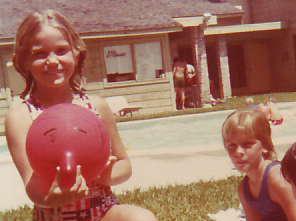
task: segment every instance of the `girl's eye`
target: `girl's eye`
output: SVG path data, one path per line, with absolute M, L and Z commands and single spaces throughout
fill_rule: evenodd
M 242 145 L 243 148 L 248 149 L 252 147 L 255 143 L 251 142 L 252 143 L 246 143 Z
M 60 56 L 65 54 L 70 50 L 67 48 L 60 48 L 58 49 L 57 49 L 55 53 L 56 53 L 56 55 Z
M 227 145 L 226 148 L 229 152 L 230 152 L 235 150 L 237 146 L 234 144 L 229 144 L 231 145 Z
M 47 57 L 47 53 L 44 51 L 34 51 L 33 53 L 33 57 L 38 59 L 45 58 Z

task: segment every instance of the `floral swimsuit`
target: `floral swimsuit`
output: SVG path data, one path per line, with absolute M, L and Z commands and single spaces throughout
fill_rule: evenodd
M 34 206 L 33 220 L 36 221 L 100 221 L 110 208 L 118 203 L 117 198 L 113 194 L 110 186 L 106 186 L 96 182 L 94 182 L 89 185 L 89 194 L 84 198 L 75 202 L 63 205 L 63 206 L 53 208 L 45 206 L 37 205 Z M 85 95 L 78 95 L 73 98 L 73 103 L 83 106 L 89 109 L 94 112 L 96 111 L 89 98 Z M 30 112 L 33 120 L 42 112 L 42 108 L 41 108 L 33 102 L 33 99 L 29 97 L 29 98 L 23 101 L 27 105 Z

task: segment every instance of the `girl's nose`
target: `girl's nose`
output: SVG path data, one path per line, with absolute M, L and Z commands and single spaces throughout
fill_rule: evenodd
M 236 156 L 242 156 L 243 155 L 245 151 L 243 147 L 239 146 L 237 146 L 234 153 Z
M 47 58 L 46 63 L 48 65 L 52 66 L 56 66 L 58 63 L 59 62 L 57 57 L 54 53 L 50 53 Z

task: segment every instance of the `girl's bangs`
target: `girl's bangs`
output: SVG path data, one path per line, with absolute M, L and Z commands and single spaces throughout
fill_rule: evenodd
M 246 114 L 242 114 L 238 115 L 239 114 L 235 114 L 228 118 L 224 125 L 223 130 L 223 137 L 226 138 L 229 136 L 234 135 L 238 133 L 243 133 L 248 136 L 256 138 L 256 135 L 255 137 L 256 132 L 254 126 L 254 120 L 250 115 Z

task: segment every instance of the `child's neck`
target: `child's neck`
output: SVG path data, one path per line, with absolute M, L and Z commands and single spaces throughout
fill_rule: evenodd
M 63 103 L 71 103 L 73 99 L 73 92 L 71 88 L 69 87 L 65 88 L 55 88 L 54 90 L 50 90 L 41 88 L 35 88 L 35 89 L 31 95 L 34 100 L 40 107 L 45 108 L 56 104 Z
M 250 181 L 253 182 L 257 183 L 258 182 L 258 178 L 264 177 L 263 176 L 263 175 L 265 171 L 266 166 L 271 162 L 269 160 L 265 160 L 263 159 L 257 164 L 259 165 L 254 166 L 254 168 L 247 173 L 247 177 L 248 176 Z

